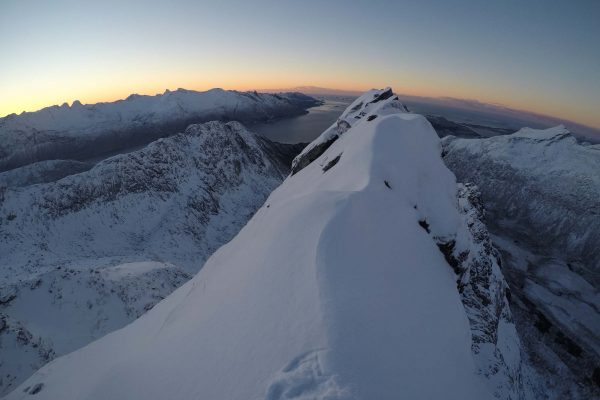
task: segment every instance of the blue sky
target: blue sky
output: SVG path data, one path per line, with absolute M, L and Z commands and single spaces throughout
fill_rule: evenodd
M 417 95 L 471 98 L 552 115 L 600 127 L 600 1 L 574 1 L 343 1 L 61 1 L 5 0 L 0 3 L 0 42 L 4 56 L 0 65 L 0 114 L 36 109 L 46 105 L 79 99 L 85 102 L 116 99 L 133 92 L 153 93 L 178 87 L 205 89 L 212 87 L 255 89 L 310 85 L 359 90 L 390 85 L 397 91 Z

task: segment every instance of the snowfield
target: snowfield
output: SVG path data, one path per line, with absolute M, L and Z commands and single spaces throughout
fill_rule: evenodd
M 211 256 L 197 275 L 133 323 L 45 366 L 10 394 L 7 399 L 27 398 L 34 393 L 36 399 L 266 399 L 461 399 L 526 398 L 528 382 L 521 374 L 520 344 L 507 305 L 506 288 L 485 228 L 479 221 L 476 192 L 471 186 L 458 188 L 453 175 L 442 162 L 439 137 L 423 116 L 406 113 L 390 89 L 367 92 L 327 131 L 294 160 L 292 174 L 271 195 L 237 236 Z

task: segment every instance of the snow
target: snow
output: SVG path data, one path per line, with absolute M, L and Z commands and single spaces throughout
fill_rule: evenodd
M 292 164 L 292 173 L 295 173 L 304 167 L 307 163 L 312 161 L 321 153 L 321 149 L 327 146 L 334 141 L 356 123 L 364 118 L 370 118 L 407 111 L 406 107 L 398 101 L 398 97 L 393 94 L 391 88 L 387 87 L 384 89 L 373 89 L 358 97 L 341 115 L 334 124 L 327 129 L 316 139 L 307 146 L 295 159 Z
M 16 282 L 21 278 L 39 270 L 40 264 L 55 266 L 63 262 L 106 257 L 123 257 L 124 261 L 142 261 L 157 258 L 173 262 L 195 274 L 207 256 L 216 250 L 215 243 L 221 245 L 233 237 L 249 217 L 285 176 L 268 146 L 238 123 L 211 122 L 192 126 L 184 133 L 156 141 L 141 150 L 107 159 L 88 171 L 67 177 L 55 182 L 5 190 L 0 215 L 0 232 L 4 238 L 0 245 L 0 271 L 4 284 Z M 139 260 L 126 260 L 132 255 Z
M 126 278 L 136 277 L 155 270 L 163 269 L 173 269 L 177 267 L 170 263 L 164 263 L 153 261 L 145 261 L 143 262 L 133 262 L 112 266 L 107 268 L 102 271 L 105 277 L 111 280 L 119 280 Z
M 574 265 L 557 258 L 550 258 L 544 254 L 535 254 L 540 250 L 504 236 L 493 235 L 493 242 L 502 251 L 504 271 L 511 284 L 512 299 L 511 304 L 516 326 L 523 341 L 530 363 L 534 368 L 535 379 L 540 388 L 536 397 L 560 400 L 565 398 L 586 400 L 592 398 L 598 398 L 600 392 L 597 387 L 590 379 L 597 364 L 599 321 L 600 321 L 598 291 L 574 271 Z M 576 357 L 571 353 L 578 349 L 581 353 Z M 566 346 L 565 337 L 572 343 Z
M 600 361 L 600 306 L 597 288 L 600 283 L 600 212 L 600 146 L 578 142 L 563 126 L 541 130 L 524 128 L 514 134 L 478 139 L 463 139 L 447 137 L 442 140 L 445 162 L 461 182 L 472 182 L 480 188 L 483 202 L 487 211 L 486 223 L 494 235 L 494 245 L 500 249 L 504 257 L 503 269 L 511 288 L 511 306 L 517 328 L 530 363 L 535 369 L 536 380 L 542 389 L 538 391 L 538 397 L 585 399 L 598 397 L 600 393 L 593 374 Z
M 51 106 L 35 112 L 25 112 L 19 115 L 10 115 L 0 119 L 0 172 L 39 161 L 59 159 L 89 160 L 144 144 L 180 132 L 190 124 L 215 120 L 264 121 L 279 117 L 299 115 L 305 112 L 306 108 L 320 104 L 316 99 L 299 93 L 288 93 L 270 94 L 213 89 L 203 92 L 181 89 L 153 96 L 131 95 L 126 99 L 113 102 L 83 105 L 77 101 L 70 106 Z
M 545 140 L 560 139 L 569 136 L 570 132 L 562 124 L 554 127 L 542 130 L 529 128 L 527 127 L 523 128 L 511 135 L 512 138 L 524 138 L 536 140 Z
M 476 369 L 471 350 L 471 329 L 455 283 L 456 277 L 431 237 L 418 223 L 423 216 L 441 237 L 455 237 L 462 221 L 457 208 L 455 179 L 440 159 L 440 145 L 436 134 L 424 117 L 414 114 L 381 112 L 376 119 L 358 118 L 325 152 L 288 179 L 272 193 L 264 205 L 234 239 L 211 256 L 199 273 L 191 280 L 135 322 L 75 352 L 49 363 L 6 398 L 22 398 L 35 391 L 37 399 L 105 399 L 109 398 L 148 399 L 319 399 L 483 399 L 492 397 Z M 324 172 L 323 167 L 339 156 L 337 163 Z
M 563 327 L 598 354 L 600 354 L 600 293 L 589 283 L 580 276 L 566 268 L 564 264 L 551 262 L 546 262 L 536 268 L 535 275 L 537 282 L 531 279 L 526 280 L 524 290 L 528 297 L 542 308 L 552 318 L 560 322 Z
M 580 272 L 589 282 L 598 285 L 600 268 L 600 248 L 597 244 L 600 239 L 600 194 L 600 145 L 581 144 L 562 126 L 541 130 L 525 128 L 513 134 L 481 139 L 462 139 L 447 137 L 442 140 L 445 154 L 444 160 L 461 182 L 473 182 L 481 188 L 486 208 L 490 211 L 492 228 L 513 232 L 519 237 L 513 237 L 542 249 L 549 255 L 583 263 L 585 267 Z
M 113 102 L 82 105 L 78 100 L 74 101 L 71 106 L 51 106 L 35 112 L 25 112 L 19 115 L 14 115 L 0 119 L 0 128 L 6 130 L 23 126 L 34 129 L 44 131 L 48 130 L 72 132 L 78 134 L 86 133 L 85 130 L 77 132 L 91 123 L 97 125 L 108 125 L 116 121 L 125 122 L 134 122 L 145 116 L 149 116 L 154 121 L 160 120 L 176 114 L 189 114 L 213 111 L 221 109 L 250 108 L 258 101 L 263 102 L 270 106 L 276 105 L 282 101 L 272 94 L 257 94 L 253 96 L 249 93 L 225 90 L 216 88 L 203 92 L 181 89 L 151 96 L 145 95 L 131 95 L 126 99 Z M 300 95 L 283 93 L 276 96 Z
M 94 164 L 81 162 L 70 160 L 47 160 L 30 164 L 25 166 L 0 173 L 0 187 L 21 187 L 41 183 L 56 181 L 66 176 L 82 172 L 90 169 Z
M 22 287 L 17 296 L 3 311 L 13 319 L 18 320 L 28 330 L 48 343 L 56 353 L 63 354 L 83 346 L 106 333 L 124 326 L 140 315 L 185 282 L 188 277 L 181 269 L 172 265 L 157 262 L 133 263 L 133 265 L 145 267 L 136 271 L 136 276 L 122 272 L 130 268 L 132 263 L 103 267 L 101 261 L 97 261 L 98 268 L 90 269 L 83 267 L 67 267 L 41 274 L 28 282 L 29 290 Z
M 87 171 L 52 182 L 0 190 L 0 321 L 6 320 L 9 328 L 4 332 L 0 331 L 0 395 L 20 383 L 49 360 L 77 349 L 133 321 L 193 276 L 212 253 L 237 233 L 290 170 L 281 161 L 292 157 L 287 147 L 268 142 L 236 123 L 210 122 L 191 126 L 183 133 L 156 141 L 140 150 L 106 159 Z

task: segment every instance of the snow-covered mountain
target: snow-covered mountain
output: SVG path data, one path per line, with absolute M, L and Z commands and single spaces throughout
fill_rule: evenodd
M 190 124 L 215 120 L 235 120 L 243 122 L 262 121 L 280 117 L 298 115 L 306 112 L 306 108 L 319 104 L 318 100 L 300 93 L 267 94 L 254 92 L 243 92 L 214 89 L 204 92 L 180 89 L 153 96 L 131 95 L 126 99 L 113 102 L 83 105 L 77 100 L 71 105 L 53 106 L 34 112 L 26 112 L 19 115 L 13 114 L 0 119 L 0 172 L 44 160 L 72 160 L 85 161 L 148 143 L 160 137 L 165 137 L 182 131 Z
M 584 399 L 600 397 L 600 257 L 600 145 L 580 144 L 562 125 L 551 129 L 539 130 L 525 128 L 511 135 L 493 137 L 485 139 L 461 139 L 449 137 L 443 139 L 444 160 L 461 182 L 474 182 L 481 189 L 483 203 L 488 212 L 486 222 L 492 231 L 495 245 L 501 250 L 504 260 L 504 271 L 512 290 L 512 306 L 517 325 L 533 364 L 544 379 L 549 398 L 579 398 Z
M 289 172 L 289 163 L 301 148 L 273 143 L 249 132 L 239 123 L 211 122 L 188 127 L 183 133 L 155 141 L 143 149 L 104 160 L 85 172 L 69 176 L 55 182 L 5 189 L 0 195 L 0 393 L 11 389 L 52 358 L 70 352 L 134 320 L 194 275 L 209 255 L 233 237 Z
M 503 227 L 522 234 L 521 240 L 529 241 L 549 252 L 556 251 L 580 266 L 580 272 L 593 281 L 600 284 L 600 192 L 600 145 L 582 145 L 562 126 L 544 130 L 523 129 L 511 135 L 497 136 L 480 140 L 458 139 L 449 137 L 444 140 L 445 160 L 461 181 L 471 181 L 479 185 L 487 208 L 491 215 L 490 222 L 499 227 Z
M 407 113 L 390 89 L 369 91 L 355 101 L 332 127 L 302 152 L 293 162 L 293 174 L 276 189 L 238 235 L 212 255 L 196 276 L 133 323 L 77 351 L 49 363 L 9 395 L 8 399 L 28 398 L 33 393 L 40 399 L 96 399 L 117 398 L 140 399 L 352 399 L 443 398 L 447 399 L 526 398 L 531 390 L 507 299 L 507 288 L 497 263 L 497 256 L 481 219 L 482 209 L 474 186 L 457 186 L 454 176 L 442 163 L 439 138 L 423 116 Z

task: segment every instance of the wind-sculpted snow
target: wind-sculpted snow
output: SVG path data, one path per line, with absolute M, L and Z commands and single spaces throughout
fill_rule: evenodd
M 238 123 L 211 122 L 191 126 L 183 133 L 159 140 L 140 150 L 106 159 L 85 172 L 67 177 L 56 182 L 5 189 L 0 195 L 0 316 L 6 319 L 8 328 L 0 330 L 0 393 L 14 387 L 55 355 L 61 355 L 76 349 L 132 321 L 190 278 L 216 249 L 233 237 L 289 172 L 288 164 L 297 152 L 293 146 L 272 143 L 247 131 Z
M 398 101 L 398 97 L 393 93 L 390 87 L 383 89 L 373 89 L 358 97 L 342 114 L 333 125 L 320 135 L 318 139 L 309 144 L 294 160 L 292 164 L 292 174 L 294 174 L 309 164 L 325 152 L 329 146 L 356 123 L 365 117 L 371 121 L 379 115 L 384 115 L 396 113 L 400 111 L 408 111 L 408 109 Z
M 266 94 L 253 92 L 242 92 L 214 89 L 204 92 L 179 89 L 154 96 L 131 95 L 126 99 L 113 102 L 84 105 L 77 101 L 71 105 L 53 106 L 34 112 L 10 115 L 0 119 L 0 172 L 43 160 L 85 160 L 120 151 L 183 131 L 190 124 L 215 120 L 235 120 L 245 122 L 262 121 L 280 117 L 299 115 L 305 112 L 307 108 L 320 104 L 316 99 L 299 93 Z
M 236 237 L 213 254 L 195 277 L 132 324 L 45 366 L 8 396 L 8 400 L 27 397 L 34 391 L 38 399 L 184 399 L 197 398 L 239 400 L 274 399 L 478 399 L 523 397 L 518 375 L 521 365 L 518 342 L 506 303 L 505 286 L 469 187 L 458 193 L 454 176 L 442 163 L 438 136 L 424 117 L 403 112 L 391 95 L 381 99 L 381 112 L 356 119 L 336 140 L 278 187 Z M 329 130 L 307 149 L 330 140 Z

